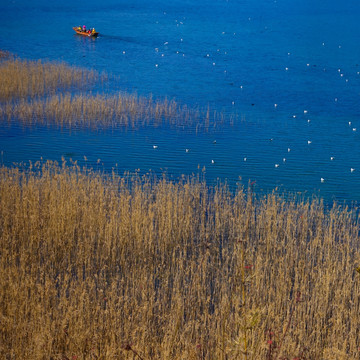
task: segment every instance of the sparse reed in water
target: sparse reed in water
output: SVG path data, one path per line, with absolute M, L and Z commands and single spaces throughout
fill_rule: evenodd
M 7 51 L 0 50 L 0 60 L 2 60 L 7 59 L 11 57 L 11 54 Z
M 59 126 L 78 127 L 112 127 L 125 126 L 136 127 L 150 124 L 155 125 L 159 125 L 165 123 L 176 126 L 186 127 L 196 124 L 200 124 L 204 126 L 209 126 L 209 122 L 205 123 L 200 111 L 179 105 L 173 100 L 153 100 L 151 97 L 147 98 L 134 95 L 122 94 L 115 96 L 96 95 L 94 96 L 82 94 L 75 95 L 67 94 L 54 95 L 45 99 L 21 100 L 3 105 L 0 111 L 0 117 L 4 119 L 21 121 L 24 125 L 43 124 L 50 124 Z M 212 124 L 215 122 L 216 118 L 214 118 Z
M 74 165 L 34 164 L 29 168 L 1 168 L 0 177 L 0 358 L 16 359 L 266 359 L 269 353 L 269 341 L 275 344 L 275 338 L 280 339 L 271 359 L 299 358 L 314 359 L 354 359 L 359 356 L 360 290 L 360 277 L 356 270 L 359 265 L 359 225 L 356 210 L 336 208 L 325 210 L 321 201 L 283 200 L 279 194 L 274 193 L 258 199 L 240 188 L 234 195 L 223 184 L 211 189 L 196 177 L 176 182 L 133 175 L 103 175 Z

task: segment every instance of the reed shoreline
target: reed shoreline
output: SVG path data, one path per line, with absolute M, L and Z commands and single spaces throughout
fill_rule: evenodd
M 356 209 L 334 207 L 326 210 L 321 200 L 285 200 L 276 192 L 259 198 L 241 188 L 233 194 L 224 184 L 210 188 L 203 179 L 185 178 L 177 182 L 147 176 L 104 174 L 72 164 L 34 163 L 28 168 L 0 168 L 0 314 L 2 325 L 0 332 L 0 357 L 6 359 L 290 359 L 357 359 L 360 351 L 358 328 L 360 321 L 360 283 L 359 220 Z

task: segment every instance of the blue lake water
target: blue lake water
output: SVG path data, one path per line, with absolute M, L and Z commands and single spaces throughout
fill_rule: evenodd
M 176 129 L 165 126 L 136 129 L 71 130 L 42 127 L 25 128 L 17 124 L 0 124 L 0 140 L 1 160 L 4 165 L 31 160 L 48 159 L 60 161 L 63 157 L 84 163 L 84 156 L 89 166 L 100 167 L 106 171 L 116 167 L 117 171 L 166 172 L 172 178 L 205 171 L 207 182 L 213 184 L 220 179 L 232 185 L 239 181 L 247 187 L 248 181 L 255 181 L 255 191 L 267 192 L 277 187 L 286 191 L 320 195 L 327 201 L 360 201 L 360 93 L 360 2 L 355 0 L 335 1 L 248 0 L 120 1 L 111 0 L 78 2 L 18 1 L 2 0 L 0 4 L 0 49 L 7 50 L 27 59 L 61 60 L 67 63 L 115 75 L 119 80 L 109 83 L 107 92 L 125 91 L 147 96 L 174 98 L 179 103 L 202 108 L 209 107 L 227 114 L 237 114 L 238 118 L 232 125 L 226 124 L 210 131 L 197 133 L 192 129 Z M 96 40 L 75 35 L 71 27 L 84 24 L 95 27 L 101 34 Z

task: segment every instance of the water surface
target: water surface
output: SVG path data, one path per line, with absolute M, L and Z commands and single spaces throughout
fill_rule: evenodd
M 205 171 L 208 184 L 213 184 L 220 179 L 233 185 L 240 181 L 246 186 L 249 181 L 256 181 L 255 190 L 267 192 L 277 187 L 287 191 L 321 195 L 328 201 L 360 201 L 360 132 L 359 109 L 360 85 L 360 22 L 360 4 L 355 1 L 269 1 L 265 0 L 251 1 L 151 1 L 138 0 L 129 2 L 112 0 L 79 2 L 65 1 L 54 3 L 39 0 L 30 2 L 16 1 L 1 1 L 0 8 L 1 37 L 0 48 L 29 59 L 61 60 L 70 64 L 107 72 L 117 77 L 105 90 L 110 93 L 125 91 L 147 96 L 175 98 L 177 102 L 196 107 L 209 107 L 227 114 L 238 114 L 238 121 L 209 131 L 197 133 L 192 128 L 152 127 L 137 129 L 68 130 L 48 127 L 24 128 L 17 123 L 0 125 L 0 147 L 3 165 L 30 160 L 71 158 L 95 167 L 101 166 L 106 172 L 116 168 L 119 172 L 140 170 L 145 173 L 150 169 L 158 173 L 165 171 L 172 178 Z M 73 34 L 72 26 L 84 24 L 95 27 L 101 34 L 96 40 Z

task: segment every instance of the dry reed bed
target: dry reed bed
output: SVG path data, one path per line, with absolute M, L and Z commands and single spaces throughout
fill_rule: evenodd
M 77 127 L 136 127 L 150 124 L 157 125 L 165 123 L 173 126 L 186 127 L 194 126 L 208 128 L 224 121 L 224 116 L 220 113 L 207 111 L 201 111 L 177 104 L 174 100 L 155 100 L 151 97 L 140 97 L 136 95 L 123 94 L 110 96 L 106 95 L 90 95 L 82 94 L 72 95 L 68 93 L 53 96 L 43 99 L 35 99 L 28 101 L 23 99 L 19 101 L 6 103 L 0 109 L 0 118 L 9 121 L 15 120 L 20 121 L 25 125 L 50 124 L 58 126 Z
M 54 63 L 48 62 L 23 60 L 9 56 L 4 56 L 4 60 L 0 62 L 0 100 L 5 102 L 14 98 L 35 97 L 49 94 L 53 94 L 61 90 L 72 88 L 83 88 L 94 83 L 99 79 L 99 75 L 94 71 L 82 69 L 75 67 L 71 67 L 63 63 Z
M 354 210 L 334 208 L 326 211 L 317 199 L 310 202 L 285 201 L 275 192 L 257 201 L 240 189 L 234 195 L 224 186 L 211 188 L 197 179 L 182 180 L 177 183 L 147 177 L 103 175 L 76 167 L 48 163 L 34 165 L 31 170 L 2 168 L 0 174 L 0 357 L 4 359 L 283 359 L 357 359 L 360 351 L 360 276 L 355 270 L 359 263 L 359 223 Z

